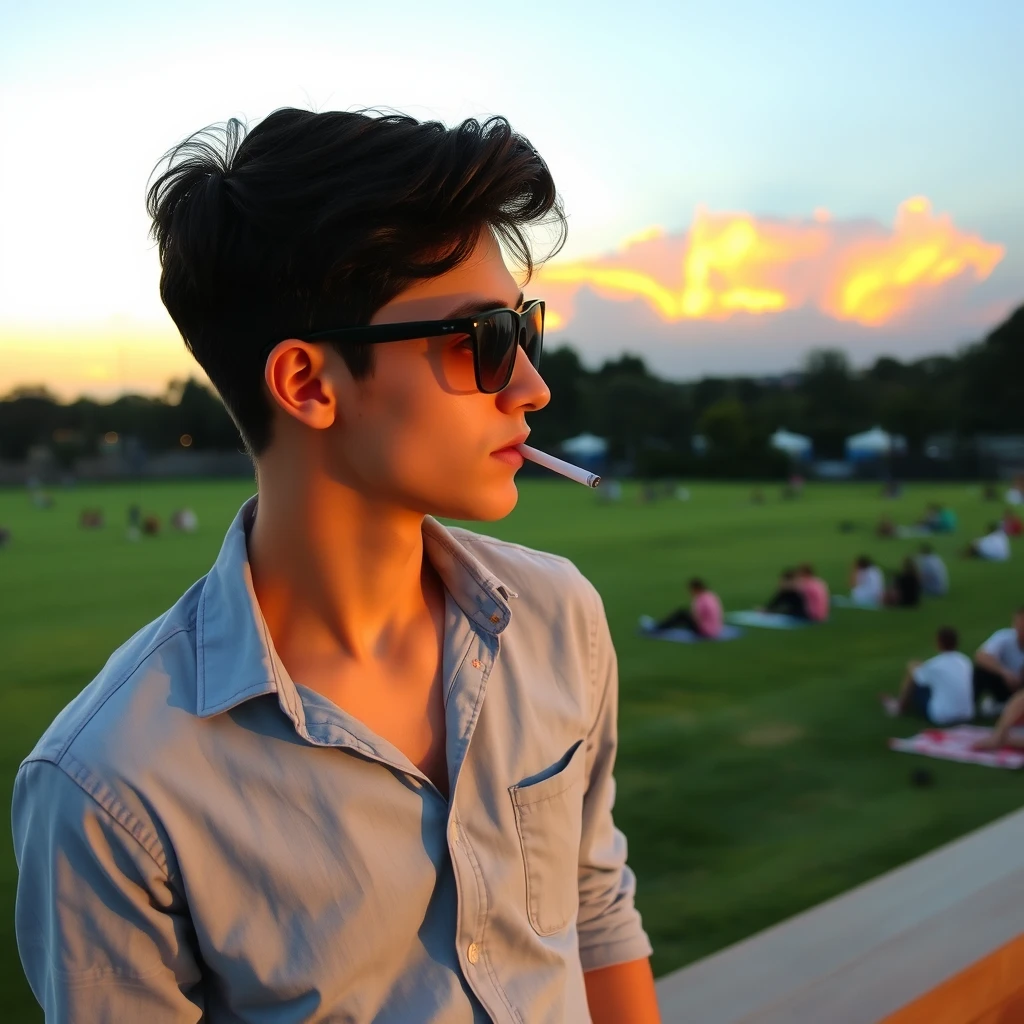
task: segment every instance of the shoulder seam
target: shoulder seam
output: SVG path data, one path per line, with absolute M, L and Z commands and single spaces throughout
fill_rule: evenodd
M 109 699 L 133 676 L 147 659 L 175 636 L 180 633 L 189 631 L 189 626 L 176 626 L 167 636 L 160 637 L 148 646 L 132 667 L 123 676 L 116 684 L 112 685 L 103 698 L 92 711 L 71 734 L 60 749 L 53 761 L 58 766 L 68 752 L 71 746 L 81 732 L 102 708 Z
M 142 849 L 158 868 L 167 882 L 171 881 L 165 852 L 156 836 L 151 833 L 141 821 L 124 806 L 109 787 L 86 766 L 69 754 L 65 754 L 59 762 L 47 757 L 29 757 L 24 763 L 48 763 L 62 773 L 99 807 L 108 818 L 115 823 Z M 67 761 L 74 771 L 68 770 L 62 761 Z

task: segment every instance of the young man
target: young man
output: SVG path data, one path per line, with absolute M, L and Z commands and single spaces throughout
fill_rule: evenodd
M 499 240 L 531 267 L 523 228 L 551 215 L 565 228 L 554 185 L 543 160 L 502 118 L 447 128 L 406 118 L 280 110 L 246 134 L 236 122 L 179 146 L 149 195 L 162 264 L 161 294 L 189 347 L 216 385 L 255 459 L 259 493 L 238 512 L 215 566 L 175 606 L 119 649 L 99 675 L 56 720 L 18 772 L 13 829 L 20 872 L 16 924 L 25 970 L 49 1021 L 249 1022 L 650 1022 L 658 1019 L 646 937 L 636 912 L 624 838 L 612 822 L 618 679 L 614 652 L 599 595 L 566 559 L 441 525 L 433 516 L 496 520 L 513 509 L 527 416 L 550 400 L 539 372 L 544 305 L 525 301 L 502 256 Z
M 1024 685 L 1024 606 L 1015 612 L 1011 626 L 997 630 L 981 645 L 975 654 L 973 679 L 976 698 L 986 697 L 997 704 L 1003 704 Z
M 970 659 L 958 650 L 958 635 L 956 629 L 944 627 L 937 631 L 936 645 L 940 653 L 924 662 L 913 661 L 909 663 L 897 697 L 883 696 L 883 705 L 890 715 L 915 714 L 938 726 L 969 721 L 975 716 L 971 676 L 972 668 Z

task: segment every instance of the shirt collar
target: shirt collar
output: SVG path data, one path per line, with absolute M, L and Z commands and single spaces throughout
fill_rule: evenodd
M 297 692 L 278 656 L 255 595 L 245 540 L 256 514 L 257 496 L 253 496 L 243 504 L 229 527 L 217 559 L 206 578 L 199 601 L 196 620 L 197 712 L 203 718 L 223 712 L 252 697 L 277 692 L 284 710 L 297 720 L 303 717 Z M 493 635 L 501 634 L 512 618 L 507 598 L 519 596 L 499 580 L 457 539 L 456 534 L 428 515 L 423 522 L 424 550 L 455 603 L 476 627 Z

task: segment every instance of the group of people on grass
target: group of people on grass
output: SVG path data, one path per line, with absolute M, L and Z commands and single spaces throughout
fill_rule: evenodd
M 861 555 L 856 559 L 852 568 L 850 598 L 853 603 L 867 607 L 916 607 L 924 596 L 944 596 L 949 590 L 949 573 L 944 561 L 931 544 L 923 543 L 917 557 L 907 556 L 888 581 L 883 571 L 869 556 Z
M 1024 519 L 1011 507 L 1007 507 L 1001 519 L 991 522 L 983 535 L 970 543 L 964 552 L 965 556 L 993 561 L 1007 561 L 1010 557 L 1010 539 L 1024 535 Z M 958 521 L 955 510 L 938 502 L 928 505 L 923 517 L 911 526 L 898 526 L 890 516 L 883 516 L 877 524 L 875 534 L 881 538 L 909 537 L 934 534 L 951 534 L 957 531 Z
M 1009 730 L 1024 719 L 1024 606 L 1014 613 L 1010 626 L 996 630 L 977 650 L 972 660 L 960 651 L 957 631 L 951 627 L 942 627 L 936 634 L 937 654 L 927 661 L 909 661 L 897 696 L 883 695 L 883 706 L 890 715 L 907 714 L 923 717 L 934 725 L 948 725 L 973 720 L 977 710 L 986 715 L 1001 714 L 995 730 L 976 745 L 978 749 L 996 749 L 1000 747 L 1024 748 L 1024 739 L 1015 739 Z
M 851 576 L 851 601 L 866 607 L 913 607 L 920 603 L 922 595 L 940 596 L 948 593 L 949 579 L 946 563 L 930 544 L 922 544 L 918 557 L 907 557 L 888 583 L 882 569 L 866 555 L 859 556 L 854 563 Z M 829 616 L 831 597 L 828 584 L 816 574 L 813 564 L 805 563 L 794 569 L 783 569 L 771 598 L 757 611 L 783 615 L 810 622 L 824 622 Z M 724 614 L 721 600 L 700 577 L 689 580 L 690 603 L 688 607 L 679 608 L 660 620 L 642 617 L 641 628 L 646 632 L 659 632 L 671 629 L 688 629 L 700 638 L 714 639 L 720 635 L 724 624 Z
M 813 622 L 825 621 L 829 616 L 830 594 L 827 583 L 817 575 L 812 565 L 805 563 L 797 569 L 783 569 L 776 590 L 761 611 L 785 615 Z M 655 633 L 673 629 L 687 629 L 699 638 L 716 639 L 721 635 L 724 624 L 723 604 L 717 594 L 709 588 L 703 579 L 695 577 L 689 580 L 690 606 L 677 609 L 660 621 L 644 616 L 639 622 L 644 632 Z
M 929 542 L 923 542 L 916 556 L 907 555 L 897 569 L 888 574 L 867 555 L 857 556 L 851 569 L 849 602 L 857 606 L 873 608 L 909 608 L 918 606 L 925 596 L 944 596 L 949 591 L 949 571 L 943 559 Z M 805 564 L 796 569 L 787 569 L 782 572 L 775 591 L 759 612 L 785 615 L 800 620 L 818 623 L 827 619 L 831 600 L 828 585 L 816 575 L 811 565 Z M 678 609 L 659 621 L 646 616 L 641 619 L 641 630 L 652 633 L 681 628 L 689 630 L 699 638 L 714 639 L 722 633 L 724 618 L 721 601 L 701 578 L 693 578 L 689 585 L 691 599 L 689 607 Z M 1002 520 L 991 524 L 988 532 L 969 546 L 965 555 L 990 561 L 1006 561 L 1010 556 L 1010 537 L 1024 535 L 1024 524 L 1013 509 L 1008 509 Z M 957 529 L 957 514 L 949 507 L 937 502 L 930 504 L 915 529 L 924 534 L 949 534 Z

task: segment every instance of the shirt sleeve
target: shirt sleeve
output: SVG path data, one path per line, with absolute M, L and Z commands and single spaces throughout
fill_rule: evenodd
M 1003 650 L 1005 639 L 1005 635 L 1003 630 L 998 630 L 983 643 L 980 650 L 996 658 L 1002 663 L 1003 661 Z
M 22 766 L 15 781 L 12 821 L 18 876 L 15 924 L 20 957 L 32 991 L 44 1010 L 47 1024 L 94 1021 L 143 1022 L 147 1024 L 192 1024 L 203 1018 L 199 968 L 190 944 L 192 933 L 183 900 L 170 885 L 165 867 L 150 850 L 144 828 L 101 784 L 95 787 L 102 804 L 54 762 L 31 760 Z
M 587 741 L 587 788 L 584 796 L 582 833 L 579 860 L 579 911 L 577 921 L 581 962 L 584 970 L 589 971 L 650 956 L 652 949 L 634 902 L 636 883 L 635 876 L 626 863 L 627 851 L 626 836 L 615 827 L 612 814 L 615 797 L 614 766 L 617 748 L 618 673 L 616 657 L 600 597 L 593 590 L 594 610 L 591 625 L 591 665 L 595 699 L 594 715 Z
M 917 684 L 924 686 L 934 686 L 934 671 L 935 667 L 934 658 L 926 661 L 917 667 L 912 673 L 912 677 Z

